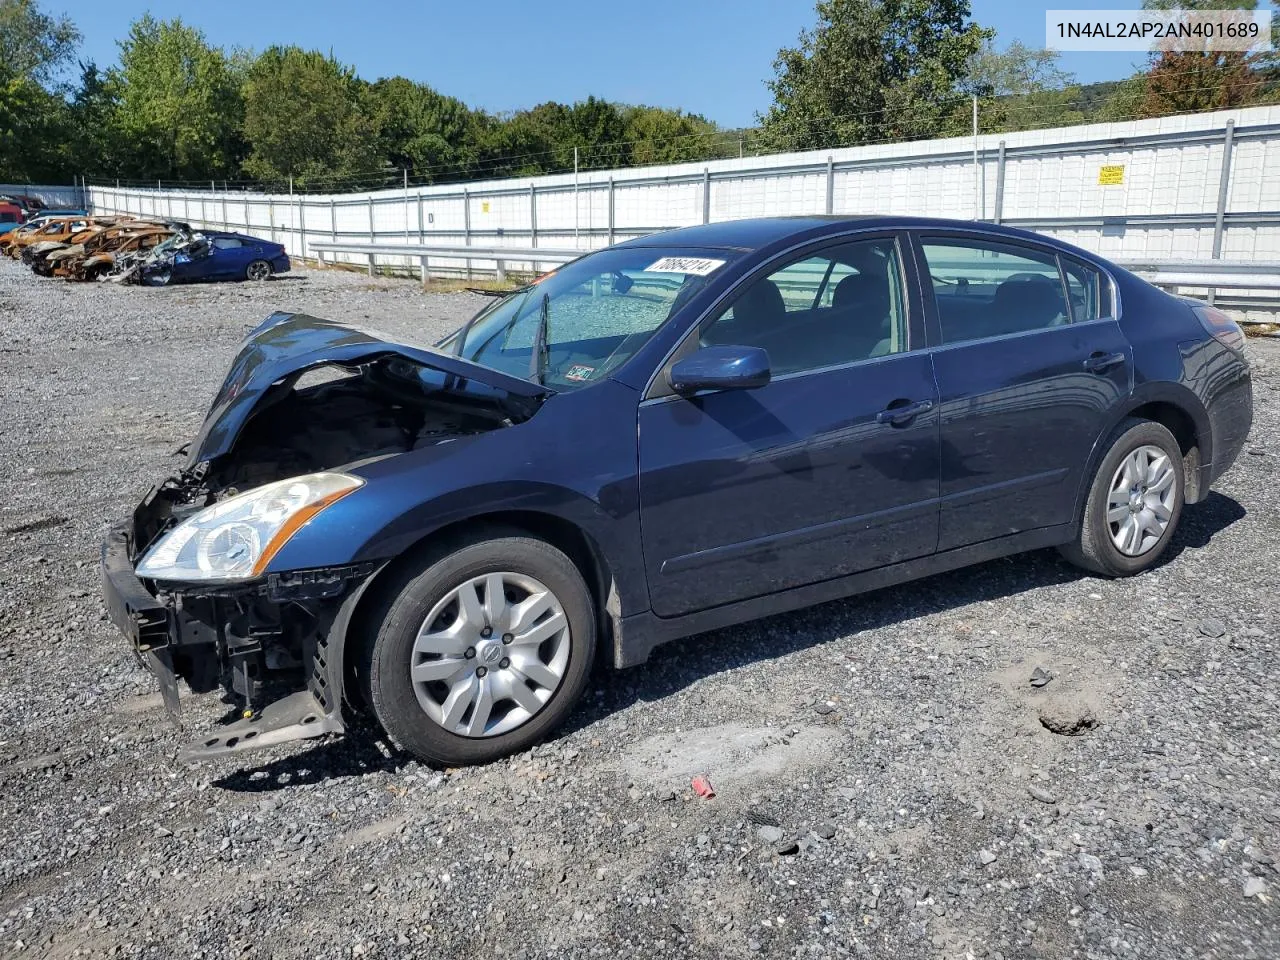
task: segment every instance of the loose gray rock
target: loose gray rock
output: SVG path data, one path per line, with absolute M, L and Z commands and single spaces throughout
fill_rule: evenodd
M 1220 620 L 1213 618 L 1206 618 L 1199 621 L 1197 626 L 1200 634 L 1206 637 L 1215 639 L 1223 636 L 1226 632 L 1226 625 Z
M 992 864 L 997 860 L 997 855 L 989 850 L 983 849 L 978 852 L 978 862 L 984 866 Z
M 780 827 L 768 825 L 763 825 L 757 828 L 757 834 L 764 843 L 769 844 L 773 844 L 779 842 L 783 836 L 783 832 Z
M 1028 792 L 1033 798 L 1042 803 L 1051 805 L 1058 803 L 1058 797 L 1051 791 L 1042 787 L 1033 785 L 1028 787 Z
M 1265 892 L 1267 888 L 1266 884 L 1262 879 L 1255 877 L 1250 877 L 1245 882 L 1243 886 L 1243 895 L 1247 898 L 1257 897 Z
M 1037 666 L 1032 673 L 1029 679 L 1030 686 L 1037 688 L 1043 688 L 1053 679 L 1052 675 L 1041 668 Z
M 1098 725 L 1098 720 L 1092 709 L 1087 705 L 1071 697 L 1059 696 L 1046 702 L 1039 711 L 1039 719 L 1042 726 L 1050 732 L 1062 736 L 1074 737 L 1085 735 Z

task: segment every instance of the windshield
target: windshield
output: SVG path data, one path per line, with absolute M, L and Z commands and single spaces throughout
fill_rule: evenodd
M 543 382 L 559 390 L 581 387 L 605 377 L 632 356 L 660 326 L 739 254 L 732 251 L 626 247 L 604 250 L 571 263 L 485 308 L 466 326 L 440 343 L 440 347 L 473 361 L 522 378 Z M 458 336 L 465 335 L 465 342 L 459 350 Z

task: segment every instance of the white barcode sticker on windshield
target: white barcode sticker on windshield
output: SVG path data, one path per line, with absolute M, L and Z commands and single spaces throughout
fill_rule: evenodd
M 664 257 L 644 269 L 646 272 L 681 273 L 705 277 L 723 265 L 726 261 L 719 259 L 684 257 Z

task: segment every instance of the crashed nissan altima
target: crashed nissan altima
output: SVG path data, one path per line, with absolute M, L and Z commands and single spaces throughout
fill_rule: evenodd
M 195 692 L 224 691 L 238 711 L 184 750 L 191 760 L 342 731 L 354 713 L 369 713 L 391 740 L 429 762 L 482 763 L 531 744 L 563 722 L 586 686 L 593 659 L 630 667 L 668 640 L 1026 550 L 1054 546 L 1079 567 L 1107 577 L 1142 573 L 1163 555 L 1185 506 L 1201 500 L 1239 453 L 1252 422 L 1251 385 L 1240 328 L 1214 308 L 1168 295 L 1088 252 L 1029 233 L 997 226 L 906 218 L 786 218 L 711 224 L 638 239 L 585 256 L 491 304 L 435 347 L 415 346 L 316 317 L 276 313 L 246 336 L 178 473 L 157 485 L 103 543 L 104 596 L 111 617 L 159 680 L 169 714 L 179 717 L 179 680 Z

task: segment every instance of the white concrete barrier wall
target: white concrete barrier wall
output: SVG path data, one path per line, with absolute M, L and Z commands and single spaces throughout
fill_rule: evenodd
M 1212 258 L 1216 234 L 1222 259 L 1280 260 L 1280 106 L 1241 109 L 1133 122 L 1085 125 L 978 137 L 978 172 L 973 163 L 974 139 L 967 137 L 583 173 L 557 175 L 344 194 L 270 195 L 237 191 L 163 190 L 90 185 L 93 209 L 167 216 L 207 227 L 240 230 L 282 242 L 292 256 L 315 256 L 307 245 L 314 241 L 453 243 L 591 249 L 661 229 L 745 217 L 812 213 L 917 215 L 998 221 L 1053 235 L 1109 257 Z M 416 257 L 378 257 L 380 267 L 416 267 Z M 1229 152 L 1228 179 L 1217 229 L 1224 158 Z M 432 262 L 432 270 L 463 269 L 463 261 Z M 364 255 L 343 255 L 350 263 L 368 263 Z

